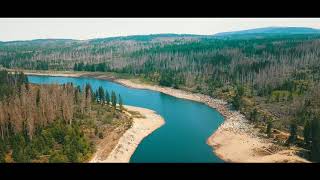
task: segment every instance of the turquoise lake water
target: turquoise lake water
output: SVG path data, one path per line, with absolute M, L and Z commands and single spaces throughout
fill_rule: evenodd
M 131 158 L 130 162 L 147 163 L 157 162 L 176 163 L 174 162 L 188 163 L 224 162 L 213 153 L 212 147 L 206 144 L 208 137 L 220 126 L 223 121 L 223 116 L 213 109 L 202 103 L 178 98 L 154 91 L 129 88 L 106 80 L 101 80 L 90 78 L 55 77 L 43 76 L 28 76 L 30 82 L 40 84 L 50 84 L 54 83 L 61 84 L 71 82 L 75 85 L 79 85 L 82 87 L 89 82 L 95 91 L 100 86 L 102 86 L 110 92 L 114 91 L 121 94 L 124 104 L 146 108 L 154 110 L 164 118 L 165 124 L 143 140 Z

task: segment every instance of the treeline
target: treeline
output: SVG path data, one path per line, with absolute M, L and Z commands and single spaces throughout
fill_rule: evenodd
M 317 61 L 319 53 L 318 39 L 310 40 L 295 40 L 293 36 L 292 40 L 273 39 L 267 40 L 239 40 L 221 41 L 213 40 L 203 41 L 178 45 L 169 45 L 141 51 L 141 53 L 136 53 L 130 56 L 131 60 L 131 64 L 124 69 L 123 72 L 134 74 L 142 74 L 148 77 L 152 77 L 156 74 L 170 75 L 171 71 L 175 71 L 175 75 L 181 75 L 185 80 L 182 86 L 192 87 L 195 83 L 200 84 L 201 92 L 208 93 L 211 89 L 223 84 L 248 84 L 260 91 L 268 86 L 274 89 L 278 87 L 295 72 L 299 73 L 303 67 L 313 69 L 318 66 Z M 211 81 L 215 83 L 210 86 Z
M 117 106 L 118 103 L 119 105 L 120 110 L 123 110 L 123 102 L 122 98 L 120 94 L 118 95 L 118 99 L 116 93 L 113 91 L 111 91 L 111 97 L 110 94 L 107 89 L 106 92 L 102 86 L 98 86 L 100 87 L 92 94 L 93 96 L 94 101 L 95 101 L 103 105 L 105 104 L 108 105 L 112 105 L 113 109 L 115 110 Z
M 0 101 L 0 162 L 6 162 L 10 153 L 14 162 L 36 162 L 46 158 L 48 162 L 82 162 L 87 160 L 94 151 L 94 146 L 83 132 L 83 128 L 88 128 L 81 126 L 86 118 L 90 120 L 93 103 L 97 102 L 101 103 L 105 100 L 112 103 L 114 114 L 117 102 L 120 104 L 120 109 L 123 109 L 122 103 L 122 99 L 120 95 L 118 101 L 115 92 L 111 92 L 111 96 L 110 100 L 108 98 L 108 91 L 104 91 L 102 87 L 99 88 L 98 94 L 94 93 L 89 83 L 83 88 L 78 87 L 74 88 L 72 83 L 61 85 L 30 85 L 23 73 L 10 74 L 6 72 L 1 72 L 1 80 L 8 80 L 0 82 L 1 87 L 5 87 L 10 90 L 17 89 L 14 93 L 4 94 L 1 90 L 3 97 Z M 25 80 L 20 83 L 19 78 Z
M 17 93 L 21 91 L 21 87 L 24 83 L 25 87 L 25 88 L 29 88 L 29 86 L 27 76 L 26 76 L 22 73 L 16 72 L 18 73 L 10 74 L 6 71 L 4 71 L 0 70 L 0 101 L 8 96 L 13 95 L 11 94 Z
M 73 70 L 76 71 L 84 71 L 97 72 L 95 71 L 99 72 L 103 72 L 110 71 L 110 69 L 106 63 L 92 64 L 76 63 L 75 62 Z

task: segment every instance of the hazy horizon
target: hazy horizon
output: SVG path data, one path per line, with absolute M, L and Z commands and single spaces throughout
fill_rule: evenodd
M 250 29 L 268 27 L 304 27 L 320 29 L 320 18 L 0 18 L 0 41 L 10 41 L 42 39 L 68 39 L 83 40 L 99 38 L 104 38 L 120 36 L 142 35 L 157 34 L 186 34 L 211 35 L 222 32 L 236 31 Z

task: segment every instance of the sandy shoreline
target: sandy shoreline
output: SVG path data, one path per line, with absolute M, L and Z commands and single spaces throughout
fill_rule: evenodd
M 78 73 L 80 74 L 74 73 L 67 73 L 69 72 L 63 73 L 45 73 L 29 72 L 25 71 L 24 74 L 29 75 L 42 76 L 46 76 L 61 77 L 81 77 L 82 74 Z
M 137 107 L 124 105 L 125 108 L 130 111 L 137 111 L 146 118 L 139 118 L 133 117 L 133 124 L 131 128 L 127 130 L 124 134 L 119 140 L 115 147 L 107 157 L 108 158 L 103 158 L 103 144 L 98 145 L 97 151 L 94 155 L 90 162 L 93 163 L 128 163 L 132 155 L 142 140 L 154 131 L 159 128 L 165 123 L 164 119 L 153 111 L 148 109 Z
M 155 85 L 136 83 L 126 79 L 117 79 L 103 76 L 98 74 L 97 78 L 102 79 L 110 80 L 131 88 L 146 89 L 157 91 L 176 97 L 195 101 L 204 103 L 220 112 L 225 118 L 224 122 L 209 138 L 208 136 L 207 144 L 213 147 L 213 152 L 222 159 L 227 162 L 309 162 L 295 154 L 295 150 L 289 149 L 282 149 L 269 140 L 259 137 L 258 138 L 258 133 L 242 114 L 237 111 L 231 111 L 225 101 L 217 99 L 214 99 L 206 95 L 188 92 L 167 87 L 162 87 Z M 40 75 L 49 75 L 56 76 L 60 75 L 70 77 L 82 77 L 80 76 L 96 77 L 90 73 L 74 74 L 56 74 L 34 73 L 27 73 L 25 74 Z M 277 149 L 279 150 L 272 150 Z
M 157 91 L 180 98 L 201 102 L 215 109 L 223 115 L 225 119 L 223 123 L 207 140 L 207 144 L 213 147 L 213 152 L 220 158 L 227 162 L 309 162 L 295 154 L 295 150 L 291 149 L 282 149 L 269 140 L 258 137 L 258 132 L 239 111 L 231 111 L 226 101 L 212 98 L 206 95 L 196 93 L 192 93 L 181 90 L 151 85 L 135 83 L 129 80 L 120 79 L 113 80 L 125 86 L 142 89 L 147 89 Z M 277 149 L 279 150 L 272 150 Z

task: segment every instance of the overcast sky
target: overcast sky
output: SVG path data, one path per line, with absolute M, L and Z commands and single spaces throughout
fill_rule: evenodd
M 59 38 L 78 39 L 82 40 L 87 39 L 107 37 L 133 35 L 151 34 L 166 33 L 189 34 L 198 34 L 205 35 L 214 34 L 218 32 L 241 30 L 260 27 L 277 26 L 294 26 L 320 28 L 320 18 L 0 18 L 0 41 L 25 40 L 51 38 Z

